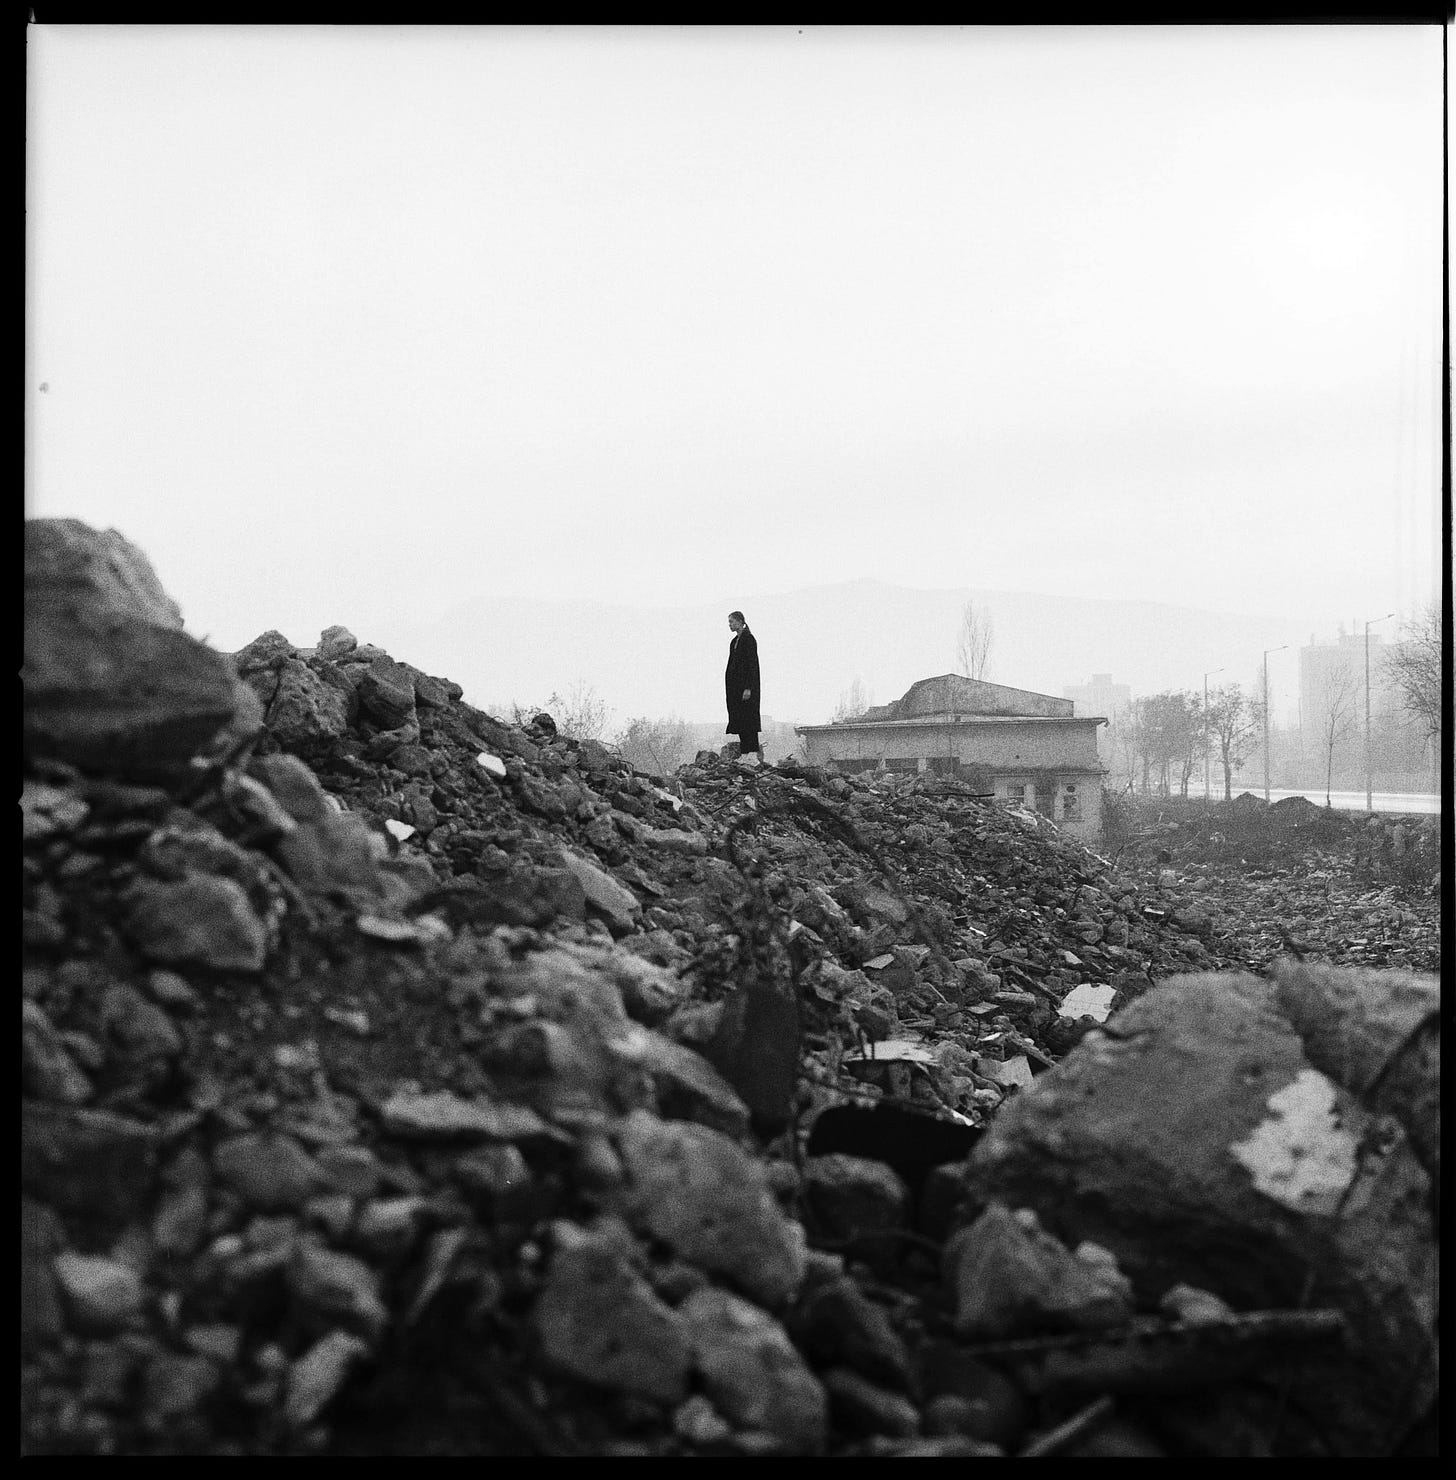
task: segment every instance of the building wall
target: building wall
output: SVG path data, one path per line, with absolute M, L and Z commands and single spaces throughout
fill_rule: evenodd
M 1101 837 L 1101 768 L 1097 755 L 1095 723 L 1084 725 L 962 721 L 921 725 L 837 725 L 804 731 L 806 755 L 811 764 L 839 764 L 851 769 L 882 765 L 893 770 L 942 770 L 950 757 L 956 761 L 954 773 L 973 781 L 1003 800 L 1020 800 L 1054 820 L 1072 834 L 1087 839 Z

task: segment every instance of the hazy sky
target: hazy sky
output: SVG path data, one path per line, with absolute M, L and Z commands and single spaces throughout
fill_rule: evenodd
M 27 511 L 117 528 L 145 549 L 194 630 L 231 649 L 271 626 L 309 643 L 323 626 L 427 618 L 484 593 L 750 605 L 755 595 L 863 577 L 928 588 L 963 586 L 1138 598 L 1332 623 L 1411 610 L 1438 590 L 1440 513 L 1441 33 L 1439 26 L 1097 29 L 38 27 L 28 35 Z

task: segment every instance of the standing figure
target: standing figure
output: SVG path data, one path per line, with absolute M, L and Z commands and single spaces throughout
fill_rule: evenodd
M 725 690 L 728 718 L 725 732 L 739 736 L 741 756 L 755 755 L 760 763 L 763 759 L 759 741 L 760 721 L 760 678 L 756 639 L 748 628 L 742 612 L 733 610 L 728 617 L 728 623 L 733 635 L 730 645 L 725 677 Z

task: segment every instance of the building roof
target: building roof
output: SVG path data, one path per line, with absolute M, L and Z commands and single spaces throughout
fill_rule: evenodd
M 842 733 L 860 730 L 943 728 L 947 725 L 974 726 L 974 727 L 1025 724 L 1052 726 L 1082 726 L 1108 723 L 1106 717 L 1079 716 L 932 714 L 906 719 L 874 719 L 864 716 L 826 724 L 795 726 L 796 733 L 827 731 Z
M 833 728 L 840 729 L 874 725 L 913 723 L 979 722 L 993 719 L 1038 720 L 1071 720 L 1074 716 L 1073 700 L 973 679 L 951 673 L 916 681 L 899 700 L 869 709 L 862 714 L 827 726 L 803 726 L 800 731 Z M 1078 716 L 1078 723 L 1088 722 Z

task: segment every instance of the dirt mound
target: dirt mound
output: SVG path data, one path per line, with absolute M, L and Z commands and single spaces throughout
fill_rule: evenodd
M 23 918 L 23 1426 L 27 1453 L 855 1454 L 1052 1452 L 1097 1442 L 1218 1453 L 1217 1424 L 1159 1424 L 1156 1404 L 1108 1416 L 1119 1352 L 1145 1341 L 1161 1290 L 1098 1304 L 1114 1357 L 1083 1364 L 1103 1409 L 1087 1417 L 1083 1386 L 1050 1384 L 957 1333 L 965 1270 L 940 1268 L 947 1235 L 978 1206 L 965 1159 L 1008 1101 L 1043 1094 L 1058 1061 L 1096 1027 L 1058 1014 L 1074 986 L 1113 986 L 1116 1007 L 1182 970 L 1245 965 L 1235 931 L 1164 888 L 1134 881 L 1042 819 L 921 778 L 846 778 L 788 762 L 762 769 L 706 752 L 671 778 L 640 773 L 603 746 L 560 735 L 547 715 L 520 729 L 470 707 L 458 688 L 330 627 L 310 649 L 271 631 L 229 657 L 186 639 L 141 553 L 70 522 L 28 525 Z M 1235 1401 L 1215 1353 L 1226 1319 L 1195 1345 L 1194 1407 Z M 1038 1338 L 1055 1303 L 1021 1261 L 1022 1303 L 997 1334 Z M 1351 1441 L 1294 1424 L 1288 1452 L 1337 1452 Z

